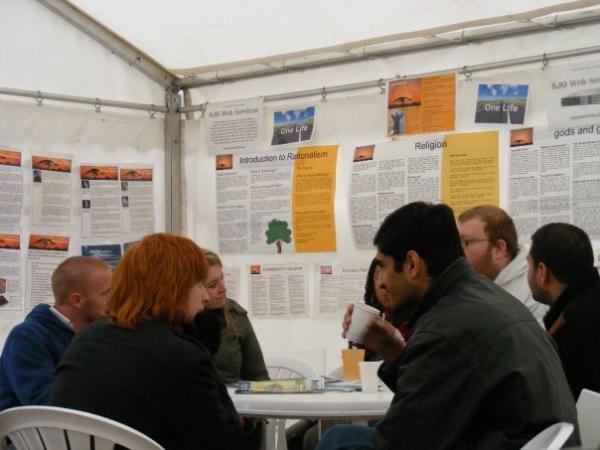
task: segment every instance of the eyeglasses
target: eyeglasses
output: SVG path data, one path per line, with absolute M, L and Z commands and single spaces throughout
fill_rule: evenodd
M 475 243 L 482 242 L 491 242 L 491 240 L 482 238 L 480 239 L 476 239 L 462 238 L 461 240 L 461 244 L 466 248 Z

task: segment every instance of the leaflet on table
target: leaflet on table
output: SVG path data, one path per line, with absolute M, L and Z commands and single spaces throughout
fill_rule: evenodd
M 104 261 L 114 270 L 122 256 L 122 247 L 120 243 L 98 243 L 93 241 L 91 242 L 84 242 L 81 246 L 81 252 L 82 256 L 89 256 L 98 258 Z
M 498 131 L 485 132 L 450 134 L 445 135 L 445 145 L 442 154 L 442 177 L 441 201 L 451 206 L 456 216 L 469 208 L 479 205 L 499 205 L 499 178 Z
M 290 379 L 282 379 L 258 381 L 239 381 L 236 393 L 241 394 L 246 393 L 251 394 L 255 394 L 264 393 L 262 394 L 295 393 L 322 392 L 323 386 L 323 380 L 320 378 L 312 380 L 308 378 L 294 378 Z
M 69 241 L 69 237 L 65 236 L 60 236 L 40 234 L 31 234 L 29 238 L 29 244 L 27 258 L 27 286 L 26 303 L 25 308 L 30 309 L 40 303 L 54 303 L 54 298 L 51 287 L 51 275 L 59 264 L 68 257 Z
M 216 160 L 216 178 L 217 216 L 220 253 L 283 253 L 306 252 L 336 252 L 336 240 L 334 206 L 337 146 L 319 146 L 258 154 L 232 155 L 217 155 Z
M 239 303 L 240 303 L 239 291 L 239 287 L 241 278 L 241 271 L 240 267 L 232 267 L 224 266 L 223 269 L 224 282 L 227 290 L 227 297 L 233 299 Z
M 315 266 L 317 270 L 316 279 L 318 279 L 315 312 L 316 315 L 334 315 L 338 317 L 345 311 L 348 304 L 355 302 L 363 302 L 364 290 L 365 283 L 368 271 L 368 266 L 354 265 L 335 263 L 329 264 L 320 264 Z
M 59 155 L 37 154 L 32 156 L 32 173 L 33 177 L 32 198 L 32 222 L 34 226 L 41 225 L 70 226 L 72 214 L 72 190 L 73 186 L 72 163 L 72 155 Z
M 81 184 L 81 212 L 82 237 L 105 236 L 120 236 L 121 230 L 121 200 L 118 166 L 106 166 L 82 164 L 80 168 Z
M 569 126 L 573 127 L 596 123 L 600 123 L 600 61 L 570 65 L 550 67 L 546 72 L 546 96 L 547 102 L 546 107 L 548 118 L 548 127 L 552 129 Z
M 585 230 L 592 239 L 600 239 L 600 124 L 551 130 L 537 128 L 520 131 L 525 137 L 511 138 L 510 159 L 508 178 L 509 212 L 513 219 L 518 231 L 520 240 L 527 242 L 527 238 L 539 227 L 549 222 L 566 222 L 571 223 Z
M 392 80 L 388 84 L 386 110 L 387 136 L 394 137 L 405 135 L 428 133 L 455 130 L 455 108 L 456 86 L 455 73 L 418 78 Z
M 126 234 L 148 234 L 154 232 L 154 221 L 155 217 L 154 204 L 153 165 L 120 165 L 119 170 L 120 180 L 122 232 Z
M 20 228 L 22 214 L 23 192 L 22 156 L 20 151 L 0 146 L 0 229 L 18 232 Z
M 22 284 L 21 275 L 21 257 L 20 234 L 0 233 L 0 310 L 22 310 L 22 299 L 21 288 Z
M 495 84 L 491 83 L 487 84 L 480 83 L 478 86 L 477 102 L 475 114 L 475 123 L 517 124 L 524 124 L 529 87 L 528 85 L 512 84 Z
M 246 152 L 257 151 L 262 146 L 263 132 L 263 97 L 219 103 L 207 103 L 204 118 L 206 125 L 207 146 L 210 154 L 217 154 L 229 152 Z
M 390 213 L 407 203 L 418 200 L 433 202 L 438 202 L 440 198 L 440 183 L 441 149 L 445 144 L 444 135 L 430 135 L 403 139 L 381 144 L 358 147 L 354 150 L 350 186 L 349 210 L 355 246 L 360 249 L 372 249 L 374 236 L 384 218 Z
M 308 306 L 307 271 L 305 266 L 300 264 L 254 264 L 247 267 L 249 299 L 249 311 L 252 316 L 261 318 L 276 317 L 308 317 Z

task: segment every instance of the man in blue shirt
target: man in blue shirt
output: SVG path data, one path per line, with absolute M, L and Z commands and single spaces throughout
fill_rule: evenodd
M 52 276 L 52 288 L 55 299 L 55 305 L 40 304 L 33 308 L 22 323 L 13 328 L 5 342 L 0 361 L 0 410 L 18 406 L 47 404 L 52 389 L 56 367 L 75 333 L 79 331 L 87 324 L 105 315 L 109 298 L 112 273 L 109 266 L 100 259 L 83 256 L 75 256 L 66 259 L 57 267 Z

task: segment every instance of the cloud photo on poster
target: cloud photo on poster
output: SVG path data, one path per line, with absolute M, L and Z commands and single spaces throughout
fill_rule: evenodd
M 312 140 L 315 122 L 315 106 L 309 106 L 305 108 L 283 111 L 275 111 L 274 116 L 273 129 L 271 145 L 274 146 L 295 143 L 304 143 Z
M 479 84 L 478 91 L 477 106 L 475 116 L 475 123 L 492 123 L 523 124 L 524 122 L 529 86 L 525 85 L 493 84 Z

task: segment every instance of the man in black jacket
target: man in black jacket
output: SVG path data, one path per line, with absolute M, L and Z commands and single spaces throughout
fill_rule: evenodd
M 391 407 L 376 429 L 346 425 L 333 426 L 318 446 L 318 450 L 359 449 L 411 450 L 450 449 L 518 449 L 543 429 L 557 422 L 564 421 L 576 424 L 576 410 L 560 361 L 551 341 L 523 304 L 489 280 L 474 273 L 464 258 L 453 212 L 449 207 L 418 202 L 400 208 L 385 219 L 374 239 L 381 273 L 379 283 L 388 291 L 396 307 L 413 304 L 415 308 L 410 320 L 410 335 L 405 345 L 396 329 L 380 318 L 371 320 L 364 345 L 385 358 L 378 376 L 395 392 Z M 344 336 L 351 320 L 351 307 L 344 320 Z M 576 444 L 579 439 L 576 431 L 570 444 Z
M 550 305 L 550 309 L 544 318 L 545 327 L 554 339 L 574 398 L 578 397 L 583 388 L 600 391 L 600 277 L 594 265 L 594 256 L 589 238 L 584 231 L 573 225 L 562 223 L 551 223 L 540 228 L 532 236 L 532 243 L 528 259 L 529 265 L 528 279 L 533 296 L 539 302 Z

